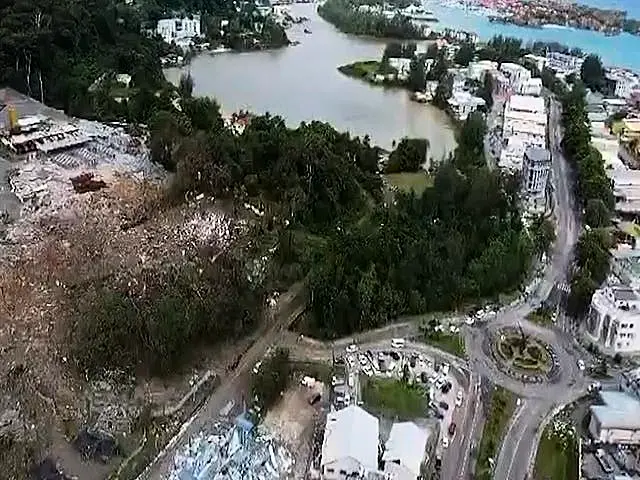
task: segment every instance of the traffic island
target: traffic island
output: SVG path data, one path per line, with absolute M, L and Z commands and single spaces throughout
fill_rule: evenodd
M 530 383 L 536 383 L 551 379 L 554 374 L 554 353 L 549 345 L 537 338 L 530 336 L 515 328 L 505 328 L 497 331 L 492 344 L 492 355 L 503 372 L 511 376 Z

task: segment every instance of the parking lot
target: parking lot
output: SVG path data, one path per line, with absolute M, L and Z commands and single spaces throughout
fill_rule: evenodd
M 440 454 L 447 448 L 453 436 L 458 435 L 457 426 L 451 426 L 459 422 L 461 408 L 465 400 L 463 390 L 450 365 L 436 362 L 431 358 L 389 341 L 388 347 L 383 345 L 365 350 L 355 345 L 348 346 L 344 352 L 337 355 L 338 363 L 344 365 L 344 378 L 336 375 L 332 382 L 334 390 L 333 403 L 337 409 L 352 404 L 362 405 L 361 392 L 362 376 L 400 380 L 404 378 L 409 383 L 422 387 L 429 406 L 422 416 L 438 419 L 439 425 L 439 438 L 435 453 Z

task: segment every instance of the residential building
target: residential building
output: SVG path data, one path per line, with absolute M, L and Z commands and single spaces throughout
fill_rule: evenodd
M 479 97 L 474 96 L 466 91 L 454 91 L 451 97 L 448 101 L 450 108 L 457 119 L 463 121 L 467 119 L 470 114 L 486 104 L 485 100 Z
M 475 62 L 470 62 L 467 68 L 467 78 L 478 81 L 483 81 L 486 74 L 487 73 L 496 71 L 498 67 L 498 63 L 488 60 L 483 60 Z
M 497 71 L 492 72 L 493 77 L 494 89 L 493 93 L 495 97 L 500 98 L 506 98 L 512 93 L 510 81 L 508 77 L 501 72 Z
M 394 68 L 397 72 L 397 77 L 400 79 L 408 79 L 410 70 L 411 59 L 407 58 L 399 58 L 393 57 L 388 59 L 390 67 Z
M 506 139 L 506 145 L 501 149 L 498 165 L 502 169 L 512 172 L 519 172 L 522 168 L 523 160 L 526 147 L 525 139 L 517 135 L 514 135 Z
M 544 200 L 546 195 L 546 190 L 551 164 L 550 152 L 545 149 L 537 147 L 529 147 L 524 151 L 522 174 L 522 183 L 523 193 L 536 204 Z
M 640 171 L 627 169 L 608 169 L 606 172 L 612 182 L 613 192 L 616 202 L 615 210 L 622 214 L 633 215 L 637 216 L 640 212 Z
M 551 69 L 559 73 L 566 75 L 580 72 L 584 59 L 584 58 L 558 52 L 548 52 L 546 56 L 546 66 Z
M 526 145 L 542 148 L 546 147 L 546 133 L 547 117 L 545 109 L 545 102 L 543 98 L 539 97 L 520 95 L 514 95 L 509 98 L 505 105 L 503 128 L 503 138 L 507 139 L 514 135 L 519 135 Z
M 615 391 L 601 391 L 599 395 L 604 405 L 594 405 L 590 406 L 591 417 L 589 425 L 589 431 L 595 442 L 634 445 L 640 444 L 640 400 L 625 392 Z
M 630 287 L 617 285 L 618 286 L 607 286 L 597 290 L 593 293 L 586 326 L 586 333 L 594 343 L 598 344 L 601 349 L 611 354 L 628 354 L 640 351 L 640 297 L 636 291 Z
M 327 417 L 322 447 L 321 468 L 321 479 L 326 480 L 345 480 L 349 478 L 362 478 L 367 471 L 377 471 L 379 436 L 379 420 L 358 406 L 352 405 L 340 410 L 330 412 Z
M 524 56 L 524 60 L 530 64 L 535 66 L 536 67 L 538 71 L 542 71 L 543 69 L 546 65 L 547 61 L 546 57 L 532 54 L 528 54 Z
M 541 78 L 530 78 L 519 82 L 515 85 L 516 92 L 522 95 L 531 96 L 540 96 L 542 91 L 542 87 L 543 87 Z
M 614 68 L 606 71 L 605 74 L 605 85 L 606 89 L 617 97 L 626 99 L 631 97 L 634 91 L 640 88 L 640 79 L 636 74 L 628 70 L 619 68 Z
M 500 65 L 500 71 L 508 77 L 513 87 L 516 88 L 516 86 L 526 81 L 531 78 L 531 72 L 526 68 L 521 65 L 514 63 L 505 62 Z
M 166 43 L 175 43 L 179 46 L 185 47 L 189 45 L 192 39 L 201 35 L 201 22 L 200 15 L 195 15 L 191 17 L 163 19 L 159 20 L 156 30 L 156 33 L 160 35 Z
M 428 441 L 431 435 L 429 430 L 418 427 L 414 422 L 393 423 L 390 433 L 389 438 L 385 445 L 385 451 L 382 458 L 384 465 L 384 472 L 389 480 L 415 480 L 421 477 L 421 470 L 426 458 Z

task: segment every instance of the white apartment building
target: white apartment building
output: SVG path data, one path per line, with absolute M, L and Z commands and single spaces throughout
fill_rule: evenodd
M 546 56 L 546 66 L 551 69 L 559 73 L 566 75 L 580 72 L 582 65 L 584 62 L 584 58 L 557 52 L 548 52 Z
M 393 57 L 388 59 L 389 66 L 396 69 L 398 78 L 401 79 L 407 79 L 409 75 L 410 71 L 411 59 L 407 58 Z
M 592 405 L 590 409 L 591 417 L 589 425 L 589 431 L 595 442 L 618 444 L 636 445 L 640 443 L 640 401 L 635 397 L 627 392 L 613 391 L 601 391 L 599 395 L 603 405 Z
M 609 89 L 613 92 L 616 97 L 627 99 L 631 97 L 634 92 L 640 88 L 640 80 L 636 74 L 628 70 L 617 68 L 613 69 L 609 69 L 605 74 L 605 80 Z
M 475 62 L 470 62 L 467 68 L 467 78 L 478 81 L 483 81 L 486 73 L 496 71 L 498 67 L 498 63 L 488 60 L 483 60 Z
M 193 38 L 201 36 L 201 22 L 200 15 L 195 15 L 191 17 L 163 19 L 159 20 L 156 30 L 156 33 L 160 35 L 166 43 L 170 43 L 175 42 L 177 45 L 182 46 L 188 45 Z
M 523 159 L 522 176 L 522 186 L 523 192 L 533 203 L 538 204 L 546 198 L 546 191 L 551 165 L 551 159 L 550 152 L 545 149 L 537 147 L 528 147 L 525 151 Z
M 341 410 L 330 412 L 327 417 L 322 447 L 321 466 L 321 480 L 344 480 L 356 478 L 363 478 L 368 471 L 377 471 L 378 459 L 379 429 L 379 420 L 358 406 L 352 405 Z
M 542 92 L 542 87 L 543 87 L 541 78 L 530 78 L 517 84 L 515 88 L 517 92 L 522 95 L 531 96 L 540 96 Z
M 484 99 L 472 95 L 466 91 L 454 91 L 448 102 L 451 109 L 457 119 L 463 121 L 467 119 L 470 114 L 486 104 Z
M 598 344 L 601 349 L 611 354 L 632 354 L 640 351 L 640 297 L 635 290 L 626 286 L 608 286 L 596 291 L 593 295 L 587 320 L 586 333 L 594 343 Z
M 503 128 L 503 138 L 507 139 L 515 135 L 519 136 L 526 145 L 542 148 L 546 147 L 546 134 L 547 118 L 544 99 L 539 97 L 520 95 L 514 95 L 509 98 L 505 105 Z
M 524 154 L 526 149 L 526 145 L 524 139 L 516 134 L 507 139 L 507 144 L 501 149 L 498 165 L 501 169 L 513 172 L 518 172 L 522 169 Z
M 531 72 L 527 69 L 521 65 L 514 63 L 505 62 L 500 65 L 500 71 L 508 77 L 511 83 L 514 88 L 518 85 L 526 81 L 531 78 Z

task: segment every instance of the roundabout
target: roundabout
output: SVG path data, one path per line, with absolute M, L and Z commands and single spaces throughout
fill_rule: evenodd
M 528 335 L 522 330 L 506 326 L 495 333 L 492 343 L 492 355 L 498 365 L 506 373 L 522 380 L 537 383 L 549 379 L 553 376 L 556 356 L 549 344 L 534 336 Z

